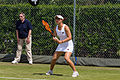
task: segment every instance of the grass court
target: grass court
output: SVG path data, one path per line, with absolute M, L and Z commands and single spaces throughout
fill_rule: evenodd
M 36 64 L 30 65 L 26 63 L 12 64 L 9 62 L 0 62 L 0 80 L 119 80 L 120 78 L 120 68 L 116 67 L 101 67 L 85 66 L 76 66 L 76 68 L 78 71 L 80 75 L 78 76 L 80 77 L 72 78 L 71 76 L 73 72 L 72 71 L 70 67 L 68 66 L 70 65 L 59 65 L 57 64 L 54 69 L 54 74 L 49 76 L 45 75 L 45 74 L 49 69 L 50 64 Z

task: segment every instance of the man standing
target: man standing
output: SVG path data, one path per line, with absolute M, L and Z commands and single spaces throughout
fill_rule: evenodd
M 22 52 L 23 42 L 25 42 L 26 46 L 27 60 L 28 58 L 29 64 L 33 64 L 32 55 L 31 47 L 32 41 L 32 35 L 31 34 L 32 30 L 32 26 L 30 22 L 26 19 L 25 20 L 25 15 L 22 11 L 19 15 L 20 20 L 18 20 L 16 24 L 16 28 L 17 42 L 17 48 L 18 48 L 16 52 L 16 56 L 13 62 L 12 60 L 13 65 L 14 64 L 20 62 L 21 54 Z

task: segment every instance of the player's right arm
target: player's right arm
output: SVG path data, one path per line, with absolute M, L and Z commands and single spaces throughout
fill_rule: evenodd
M 56 27 L 54 29 L 54 36 L 56 37 L 53 37 L 53 40 L 60 44 L 63 42 L 57 38 Z
M 56 31 L 56 27 L 55 26 L 54 31 L 53 36 L 54 34 L 53 40 L 56 41 L 58 40 Z
M 53 35 L 56 37 L 57 35 L 56 31 L 56 27 L 55 26 Z

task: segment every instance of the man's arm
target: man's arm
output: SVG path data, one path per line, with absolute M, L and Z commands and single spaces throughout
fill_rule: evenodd
M 29 30 L 28 37 L 27 38 L 29 39 L 31 35 L 32 30 Z
M 27 40 L 28 45 L 30 42 L 30 38 L 32 31 L 32 26 L 30 22 L 28 20 L 28 26 L 29 30 Z
M 27 44 L 31 43 L 30 42 L 30 38 L 32 30 L 29 30 L 28 36 L 27 39 Z
M 17 41 L 19 44 L 19 39 L 18 30 L 16 30 Z

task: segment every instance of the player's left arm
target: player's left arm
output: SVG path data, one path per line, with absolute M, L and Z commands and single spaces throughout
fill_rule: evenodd
M 66 42 L 72 39 L 72 37 L 70 29 L 67 25 L 64 27 L 67 37 L 66 39 L 62 40 L 62 43 Z

